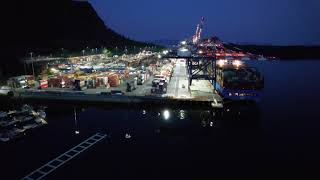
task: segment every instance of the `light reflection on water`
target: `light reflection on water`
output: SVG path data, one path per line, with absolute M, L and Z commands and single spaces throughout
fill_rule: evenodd
M 180 110 L 179 113 L 179 118 L 182 120 L 184 120 L 187 116 L 186 112 L 184 110 Z
M 200 132 L 207 128 L 243 127 L 252 127 L 258 124 L 259 120 L 259 109 L 256 104 L 250 103 L 240 103 L 228 104 L 222 109 L 213 109 L 209 106 L 193 107 L 189 105 L 162 106 L 158 107 L 151 105 L 145 105 L 132 107 L 124 106 L 91 106 L 54 104 L 46 104 L 48 114 L 47 118 L 49 123 L 46 128 L 50 129 L 50 131 L 67 131 L 69 127 L 72 132 L 77 135 L 81 134 L 84 135 L 92 133 L 102 130 L 115 131 L 115 132 L 124 131 L 138 132 L 148 138 L 149 129 L 155 129 L 155 132 L 160 133 L 159 129 L 163 129 L 170 130 L 171 132 L 176 130 L 180 133 L 182 132 L 187 135 L 191 135 L 195 132 L 199 133 Z M 73 122 L 71 127 L 69 122 Z M 61 127 L 67 127 L 62 129 Z
M 101 129 L 108 129 L 112 131 L 116 131 L 124 129 L 130 129 L 130 131 L 138 132 L 147 136 L 149 132 L 148 129 L 157 129 L 153 132 L 159 132 L 159 128 L 173 131 L 178 130 L 186 134 L 190 135 L 194 132 L 199 132 L 207 128 L 245 127 L 253 127 L 257 125 L 259 121 L 259 108 L 254 103 L 236 103 L 228 106 L 220 110 L 211 109 L 210 107 L 200 108 L 188 108 L 188 107 L 181 109 L 177 107 L 172 107 L 168 106 L 156 108 L 152 107 L 137 107 L 136 109 L 118 108 L 115 107 L 111 108 L 87 107 L 83 112 L 78 112 L 78 115 L 80 123 L 80 128 L 89 131 L 88 127 L 94 126 L 97 129 L 90 129 L 90 131 Z M 186 131 L 181 131 L 183 129 Z

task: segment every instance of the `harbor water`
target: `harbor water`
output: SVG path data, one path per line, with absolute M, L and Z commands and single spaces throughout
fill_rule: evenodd
M 307 176 L 316 176 L 320 161 L 320 120 L 319 115 L 320 89 L 320 60 L 294 60 L 296 61 L 251 62 L 252 66 L 258 67 L 265 77 L 265 86 L 261 100 L 258 104 L 248 103 L 227 103 L 222 112 L 218 113 L 204 105 L 164 105 L 134 104 L 97 106 L 93 105 L 41 103 L 32 105 L 37 106 L 42 105 L 46 106 L 47 120 L 48 124 L 32 131 L 10 142 L 0 144 L 1 172 L 0 179 L 19 179 L 78 144 L 95 133 L 100 132 L 107 132 L 108 138 L 92 147 L 47 176 L 48 179 L 62 179 L 67 177 L 92 178 L 99 179 L 128 177 L 175 178 L 232 177 L 272 177 L 276 175 L 285 177 L 298 175 Z M 14 107 L 12 103 L 2 104 L 0 110 L 7 110 Z

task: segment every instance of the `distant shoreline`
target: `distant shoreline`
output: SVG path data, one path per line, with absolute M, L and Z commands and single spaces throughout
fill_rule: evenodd
M 315 59 L 313 60 L 319 59 L 320 61 L 320 45 L 316 46 L 296 46 L 298 45 L 290 46 L 286 46 L 266 45 L 249 45 L 229 44 L 225 44 L 226 47 L 229 48 L 233 50 L 238 50 L 235 48 L 238 48 L 245 52 L 248 52 L 259 55 L 263 55 L 269 57 L 275 57 L 279 59 L 288 60 L 309 59 Z
M 224 44 L 225 47 L 232 50 L 239 51 L 237 48 L 241 49 L 243 52 L 252 53 L 257 55 L 261 55 L 269 57 L 276 57 L 277 59 L 290 60 L 312 59 L 316 60 L 320 59 L 320 45 L 267 45 L 247 44 L 225 43 Z M 180 42 L 177 40 L 158 40 L 156 41 L 151 41 L 152 43 L 168 47 L 172 47 L 172 46 L 177 44 Z

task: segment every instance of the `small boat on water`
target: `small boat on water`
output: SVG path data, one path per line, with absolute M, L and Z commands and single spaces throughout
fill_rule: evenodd
M 4 142 L 6 142 L 10 140 L 10 136 L 6 133 L 1 133 L 0 136 L 0 140 Z
M 40 112 L 39 110 L 39 116 L 44 119 L 46 118 L 46 114 L 45 111 L 41 110 Z
M 26 112 L 32 112 L 33 110 L 33 108 L 31 106 L 27 105 L 23 105 L 20 112 L 23 112 L 21 113 Z
M 29 123 L 31 124 L 27 124 L 22 127 L 26 130 L 27 130 L 35 128 L 39 126 L 37 123 Z
M 7 127 L 13 125 L 18 122 L 17 120 L 13 120 L 6 118 L 8 119 L 0 121 L 0 127 L 6 128 Z
M 17 111 L 16 110 L 12 110 L 8 112 L 7 115 L 11 115 L 17 113 Z
M 13 139 L 18 137 L 20 135 L 25 131 L 24 129 L 14 128 L 13 129 L 5 131 L 6 132 L 0 133 L 0 140 L 4 142 L 6 142 Z
M 32 116 L 25 116 L 27 117 L 22 117 L 24 118 L 20 121 L 23 122 L 29 121 L 35 118 Z
M 7 115 L 7 113 L 2 111 L 0 111 L 0 118 L 6 117 Z
M 38 118 L 35 118 L 35 122 L 42 125 L 47 124 L 47 120 L 46 122 L 43 118 L 39 117 L 36 117 Z

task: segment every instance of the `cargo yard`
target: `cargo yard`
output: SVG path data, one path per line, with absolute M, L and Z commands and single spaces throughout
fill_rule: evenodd
M 135 102 L 158 101 L 169 100 L 194 102 L 194 101 L 211 103 L 215 102 L 217 106 L 222 106 L 220 96 L 216 94 L 212 85 L 207 80 L 198 80 L 189 85 L 186 61 L 185 59 L 166 58 L 162 58 L 163 53 L 141 52 L 140 54 L 117 56 L 107 58 L 101 55 L 97 55 L 80 57 L 73 57 L 64 62 L 47 62 L 42 65 L 41 73 L 35 77 L 32 75 L 26 75 L 10 78 L 7 82 L 7 88 L 11 88 L 14 98 L 33 99 L 39 99 L 77 101 L 108 102 L 116 102 L 120 103 Z
M 0 94 L 6 94 L 18 99 L 34 99 L 76 101 L 129 103 L 152 102 L 158 103 L 185 102 L 193 102 L 207 103 L 214 107 L 222 107 L 223 100 L 227 101 L 234 100 L 248 100 L 258 101 L 263 88 L 264 80 L 263 75 L 255 68 L 249 66 L 243 61 L 254 60 L 273 60 L 274 58 L 267 59 L 261 55 L 256 55 L 237 49 L 227 47 L 225 43 L 215 36 L 207 39 L 201 39 L 201 33 L 203 26 L 204 18 L 202 18 L 193 37 L 180 42 L 175 48 L 166 49 L 161 52 L 154 52 L 145 49 L 135 54 L 127 54 L 127 50 L 121 55 L 114 55 L 106 49 L 104 54 L 93 54 L 67 58 L 51 57 L 39 59 L 31 58 L 23 62 L 32 67 L 32 75 L 25 75 L 9 78 L 6 86 L 1 87 Z
M 257 58 L 250 56 L 250 53 L 245 53 L 238 49 L 234 50 L 227 48 L 219 38 L 215 37 L 201 40 L 201 31 L 204 21 L 203 17 L 192 39 L 183 41 L 174 48 L 164 50 L 161 52 L 153 52 L 149 50 L 141 50 L 139 53 L 131 54 L 114 55 L 105 48 L 106 53 L 85 55 L 74 57 L 63 58 L 55 57 L 38 59 L 32 58 L 24 62 L 32 66 L 32 75 L 25 75 L 9 78 L 6 86 L 1 87 L 0 93 L 9 95 L 19 99 L 40 99 L 70 101 L 111 102 L 123 103 L 154 102 L 166 102 L 171 103 L 172 101 L 189 102 L 202 102 L 210 104 L 215 107 L 222 107 L 222 100 L 251 100 L 258 101 L 263 87 L 264 79 L 257 69 L 247 66 L 243 61 L 250 60 L 265 60 L 265 58 Z
M 138 103 L 149 102 L 158 103 L 189 102 L 193 103 L 197 102 L 210 104 L 211 106 L 221 108 L 224 101 L 237 100 L 248 100 L 258 101 L 263 88 L 264 80 L 263 76 L 257 69 L 247 66 L 244 61 L 251 60 L 267 60 L 261 56 L 260 58 L 251 56 L 248 52 L 245 53 L 238 49 L 234 50 L 227 48 L 219 38 L 215 37 L 201 40 L 201 31 L 204 19 L 202 18 L 195 34 L 192 39 L 182 41 L 174 48 L 164 50 L 161 52 L 153 52 L 148 50 L 142 50 L 138 53 L 134 54 L 111 55 L 107 53 L 86 55 L 61 59 L 57 57 L 40 59 L 30 59 L 24 62 L 32 65 L 32 75 L 25 75 L 9 78 L 6 86 L 1 87 L 0 93 L 8 95 L 18 99 L 38 99 L 45 100 L 76 101 L 98 102 L 109 103 Z

